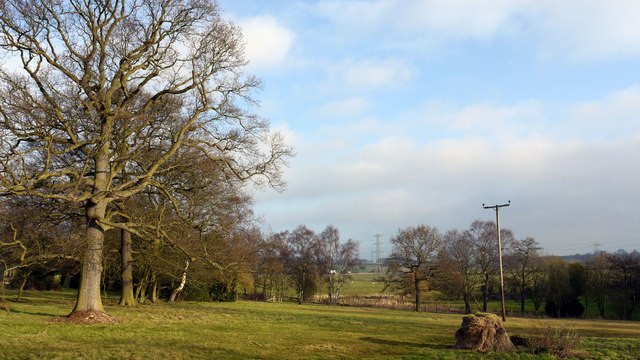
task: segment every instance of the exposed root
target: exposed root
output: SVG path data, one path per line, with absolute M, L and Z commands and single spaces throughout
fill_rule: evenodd
M 119 322 L 117 318 L 100 311 L 75 311 L 70 314 L 66 316 L 54 318 L 53 317 L 52 321 L 57 322 L 69 323 L 84 324 L 114 324 Z

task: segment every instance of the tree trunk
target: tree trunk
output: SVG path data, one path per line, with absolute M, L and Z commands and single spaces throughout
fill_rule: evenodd
M 188 259 L 186 262 L 185 268 L 183 272 L 181 282 L 179 286 L 174 290 L 170 296 L 169 300 L 172 304 L 175 300 L 177 295 L 183 290 L 186 283 L 187 273 L 189 263 Z
M 23 291 L 27 281 L 31 273 L 31 271 L 28 271 L 23 277 L 19 291 L 17 300 L 18 302 L 22 300 Z
M 525 264 L 523 264 L 521 272 L 520 298 L 521 302 L 521 315 L 524 316 L 525 314 L 525 300 L 526 280 L 526 275 L 525 270 L 526 272 Z
M 303 304 L 304 302 L 304 288 L 306 284 L 306 273 L 304 269 L 302 272 L 302 283 L 300 287 L 299 296 L 299 304 Z
M 482 288 L 482 301 L 483 299 L 482 308 L 482 312 L 487 312 L 487 309 L 488 299 L 490 291 L 489 292 L 488 278 L 485 278 L 485 283 L 483 287 Z
M 119 305 L 132 306 L 136 304 L 134 296 L 133 287 L 132 262 L 131 247 L 131 234 L 125 230 L 121 230 L 121 249 L 122 277 L 121 295 Z
M 73 277 L 68 273 L 69 272 L 65 273 L 65 274 L 62 286 L 65 290 L 66 289 L 70 288 L 71 277 Z
M 1 293 L 0 291 L 0 296 L 4 297 L 5 295 L 5 283 L 6 279 L 5 275 L 6 271 L 6 265 L 2 267 L 1 266 L 0 270 L 2 273 L 2 279 L 0 285 Z
M 144 279 L 141 283 L 138 288 L 138 302 L 143 305 L 146 301 L 147 286 L 148 282 L 148 278 L 146 275 Z
M 464 306 L 465 306 L 464 309 L 465 314 L 470 314 L 471 312 L 471 307 L 469 302 L 469 298 L 467 294 L 463 294 Z
M 415 312 L 420 312 L 420 305 L 421 301 L 420 292 L 420 281 L 416 273 L 415 276 L 414 280 L 415 294 Z
M 103 267 L 104 230 L 97 220 L 105 218 L 108 201 L 103 198 L 103 192 L 108 189 L 109 157 L 110 141 L 104 141 L 98 149 L 94 158 L 95 164 L 95 172 L 93 194 L 94 198 L 88 201 L 85 208 L 86 226 L 85 245 L 81 268 L 81 277 L 76 304 L 70 316 L 78 312 L 104 312 L 100 291 L 101 279 Z M 109 139 L 111 134 L 111 123 L 104 118 L 101 127 L 101 134 L 105 139 Z
M 601 319 L 604 319 L 605 317 L 605 300 L 604 296 L 600 296 L 602 295 L 598 296 L 596 301 L 597 301 L 598 312 Z
M 97 218 L 104 217 L 106 204 L 97 204 L 89 202 L 86 209 L 87 218 L 86 241 L 86 247 L 84 251 L 81 269 L 81 276 L 80 285 L 77 296 L 77 301 L 72 313 L 92 311 L 104 312 L 100 291 L 101 282 L 104 239 L 104 231 L 97 222 Z
M 152 277 L 151 282 L 152 282 L 151 293 L 151 299 L 150 297 L 151 302 L 155 304 L 158 301 L 157 296 L 157 279 L 155 271 L 152 273 Z
M 148 268 L 145 267 L 145 270 L 142 277 L 141 277 L 137 286 L 135 290 L 134 298 L 136 299 L 138 303 L 143 303 L 142 299 L 144 298 L 146 290 L 146 285 L 148 277 Z

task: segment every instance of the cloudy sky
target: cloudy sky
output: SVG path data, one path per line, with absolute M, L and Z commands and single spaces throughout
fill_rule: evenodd
M 344 239 L 351 238 L 360 242 L 360 257 L 371 259 L 375 234 L 382 234 L 384 252 L 389 254 L 389 240 L 400 228 L 426 223 L 442 231 L 467 229 L 474 220 L 495 220 L 495 213 L 481 206 L 513 202 L 501 212 L 501 225 L 512 229 L 517 238 L 534 237 L 548 253 L 563 255 L 601 250 L 640 249 L 640 45 L 640 2 L 619 0 L 457 0 L 283 1 L 219 0 L 224 15 L 241 26 L 246 37 L 250 71 L 264 80 L 258 112 L 271 120 L 274 129 L 283 133 L 297 153 L 286 172 L 287 191 L 257 191 L 255 209 L 271 232 L 292 229 L 302 223 L 319 232 L 329 223 L 339 228 Z

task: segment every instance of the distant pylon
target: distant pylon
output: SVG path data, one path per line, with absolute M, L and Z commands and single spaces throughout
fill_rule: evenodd
M 594 245 L 594 254 L 597 254 L 599 251 L 599 246 L 603 245 L 597 242 L 594 242 L 593 247 Z
M 376 233 L 376 234 L 372 236 L 376 238 L 376 240 L 374 244 L 376 247 L 375 254 L 376 252 L 376 257 L 377 273 L 379 273 L 381 272 L 381 268 L 380 259 L 381 259 L 380 255 L 381 251 L 380 248 L 381 242 L 380 244 L 380 239 L 383 235 Z

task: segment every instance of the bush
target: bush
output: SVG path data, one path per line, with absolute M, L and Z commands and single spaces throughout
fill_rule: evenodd
M 237 300 L 238 295 L 236 289 L 229 289 L 225 283 L 218 282 L 211 285 L 210 290 L 210 299 L 214 301 L 225 302 L 232 302 Z
M 564 301 L 560 304 L 559 312 L 556 304 L 553 300 L 548 300 L 545 304 L 545 312 L 547 316 L 554 317 L 559 317 L 564 318 L 569 317 L 576 318 L 581 316 L 584 312 L 584 307 L 577 297 L 573 297 Z
M 561 358 L 586 358 L 587 354 L 583 351 L 579 349 L 581 340 L 580 336 L 575 329 L 564 327 L 555 327 L 548 323 L 541 323 L 535 330 L 534 335 L 528 340 L 530 350 L 535 354 L 548 353 Z
M 183 296 L 184 300 L 191 301 L 211 301 L 211 297 L 207 288 L 206 285 L 196 284 L 187 284 L 183 292 Z

